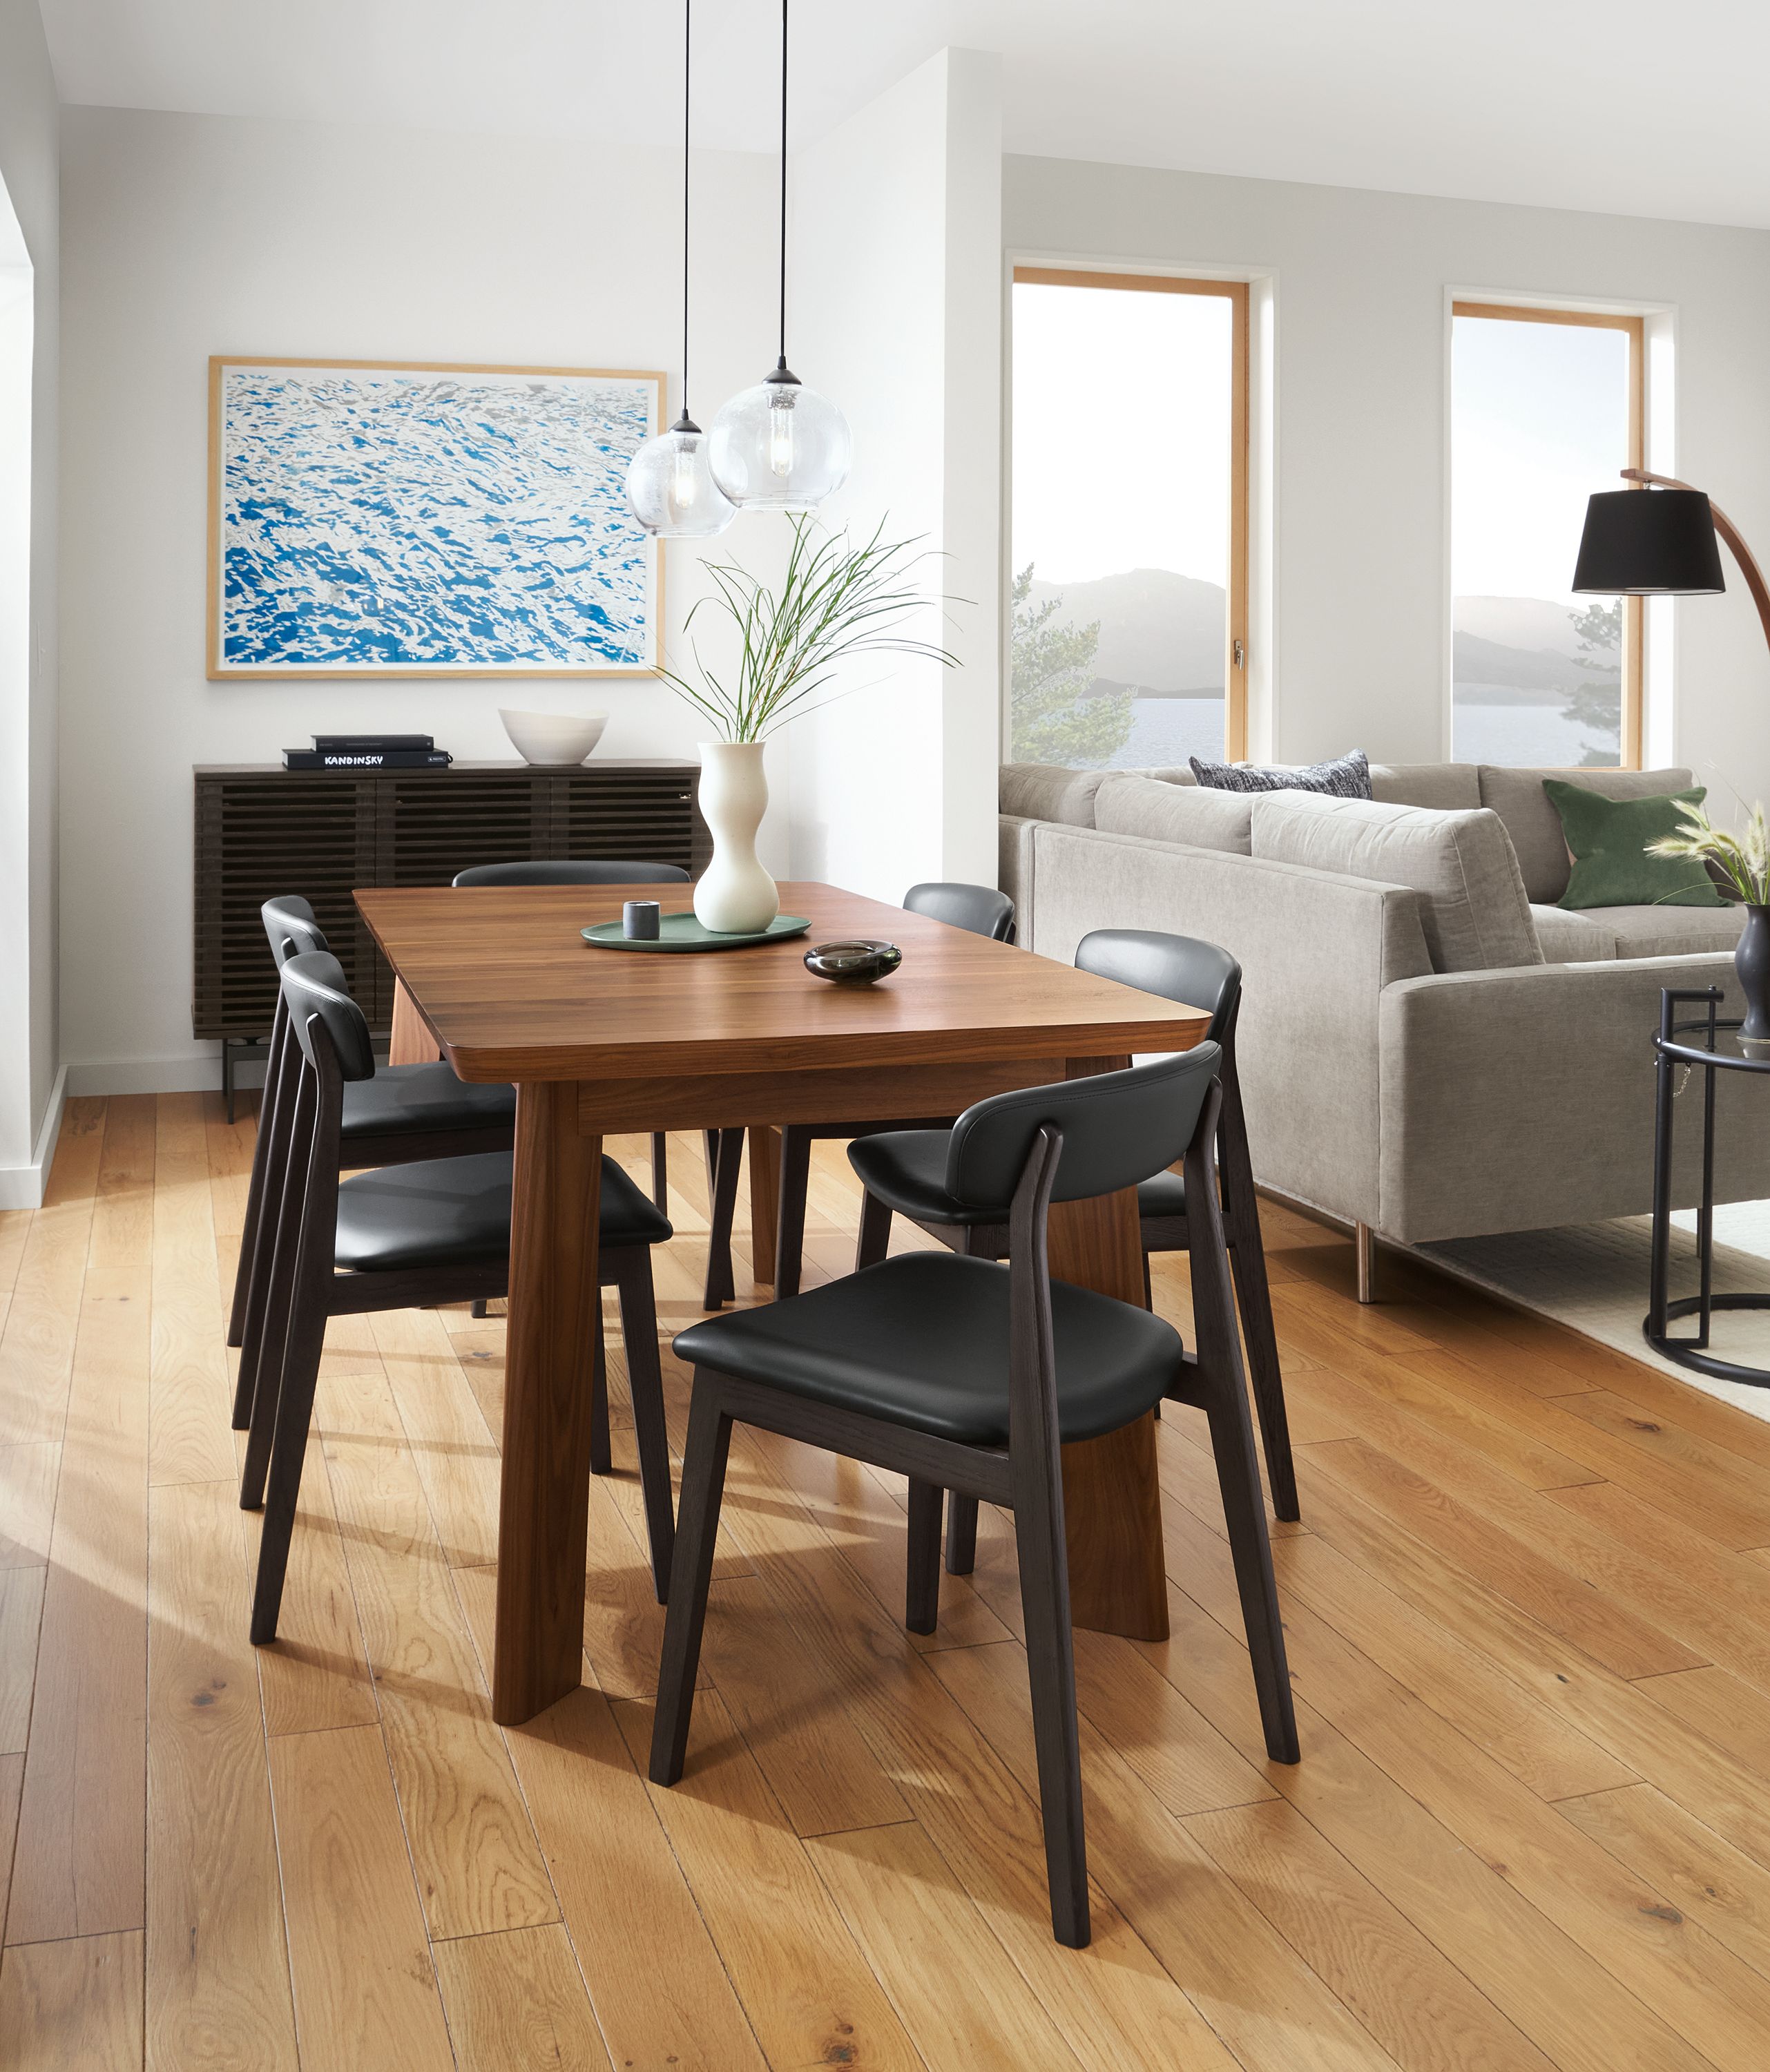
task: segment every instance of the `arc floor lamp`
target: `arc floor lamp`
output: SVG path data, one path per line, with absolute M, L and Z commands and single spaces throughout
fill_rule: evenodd
M 1716 536 L 1726 543 L 1743 574 L 1770 643 L 1770 586 L 1734 524 L 1706 494 L 1678 479 L 1633 468 L 1624 468 L 1622 477 L 1644 487 L 1591 495 L 1572 586 L 1574 593 L 1605 595 L 1694 595 L 1721 594 L 1726 589 Z

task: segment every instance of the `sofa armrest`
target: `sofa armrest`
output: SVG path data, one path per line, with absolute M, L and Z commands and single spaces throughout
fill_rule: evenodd
M 1732 976 L 1731 956 L 1724 952 L 1517 968 L 1419 978 L 1386 988 L 1381 1005 L 1381 1212 L 1377 1226 L 1389 1235 L 1415 1242 L 1591 1223 L 1650 1211 L 1654 1130 L 1655 1059 L 1651 1041 L 1659 1023 L 1661 989 L 1726 985 Z M 1770 1194 L 1770 1091 L 1723 1071 L 1718 1090 L 1716 1198 L 1756 1199 Z M 1694 1083 L 1674 1109 L 1674 1205 L 1691 1206 L 1699 1190 L 1700 1087 Z
M 1016 915 L 1016 942 L 1022 947 L 1031 948 L 1031 930 L 1033 905 L 1033 830 L 1037 823 L 1032 819 L 1003 814 L 998 819 L 998 888 L 1014 901 Z
M 1429 971 L 1418 893 L 1406 888 L 1223 852 L 1041 823 L 1034 828 L 1036 950 L 1067 962 L 1082 935 L 1100 927 L 1152 929 L 1199 938 L 1225 948 L 1242 966 L 1243 993 L 1236 1042 L 1255 1175 L 1262 1182 L 1350 1219 L 1375 1222 L 1378 1211 L 1378 1009 L 1386 984 Z

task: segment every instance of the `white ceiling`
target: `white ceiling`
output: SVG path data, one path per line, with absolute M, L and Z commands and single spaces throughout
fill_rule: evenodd
M 1006 145 L 1010 150 L 1415 192 L 1770 226 L 1770 138 L 1762 84 L 1770 68 L 1770 6 L 1757 0 L 799 0 L 794 10 L 795 142 L 812 138 L 947 43 L 1000 51 L 1004 68 Z M 676 0 L 41 0 L 62 97 L 75 103 L 671 143 L 677 132 L 681 10 Z M 696 10 L 696 142 L 715 148 L 769 149 L 778 117 L 775 0 L 700 0 Z

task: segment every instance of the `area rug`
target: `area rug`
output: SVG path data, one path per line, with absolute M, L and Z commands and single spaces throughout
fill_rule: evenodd
M 1764 1419 L 1770 1420 L 1770 1392 L 1709 1378 L 1666 1361 L 1648 1348 L 1641 1328 L 1647 1310 L 1651 1220 L 1645 1215 L 1587 1226 L 1459 1240 L 1413 1248 L 1420 1256 L 1472 1283 L 1580 1332 Z M 1717 1291 L 1770 1293 L 1770 1202 L 1719 1207 L 1715 1212 L 1714 1285 Z M 1717 1315 L 1709 1349 L 1721 1358 L 1770 1369 L 1770 1310 Z M 1673 1298 L 1698 1292 L 1694 1211 L 1673 1216 L 1670 1285 Z M 1673 1327 L 1680 1334 L 1691 1327 L 1683 1322 Z

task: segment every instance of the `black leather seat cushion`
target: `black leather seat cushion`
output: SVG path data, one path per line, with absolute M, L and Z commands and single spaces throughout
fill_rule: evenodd
M 515 1124 L 515 1091 L 512 1085 L 466 1083 L 445 1063 L 426 1063 L 380 1068 L 371 1079 L 347 1082 L 343 1087 L 341 1135 L 347 1151 L 352 1137 L 451 1131 Z
M 1186 1213 L 1185 1182 L 1182 1174 L 1167 1170 L 1139 1184 L 1137 1192 L 1140 1217 L 1184 1217 Z
M 944 1224 L 975 1225 L 1007 1223 L 1007 1207 L 967 1205 L 947 1192 L 946 1178 L 950 1129 L 893 1130 L 852 1141 L 848 1152 L 851 1165 L 870 1194 L 895 1212 L 919 1221 Z
M 946 1253 L 916 1253 L 894 1258 L 825 1286 L 762 1307 L 698 1322 L 674 1340 L 679 1358 L 944 1438 L 977 1445 L 1005 1445 L 1008 1424 L 1009 1269 L 1005 1265 Z M 1160 1399 L 1181 1365 L 1181 1341 L 1172 1326 L 1148 1312 L 1063 1282 L 1051 1283 L 1061 1434 L 1066 1441 L 1096 1437 L 1130 1423 Z
M 372 1272 L 493 1263 L 508 1258 L 514 1157 L 502 1152 L 381 1167 L 346 1179 L 339 1184 L 335 1262 L 341 1270 Z M 605 1157 L 601 1182 L 600 1243 L 611 1248 L 664 1243 L 673 1235 L 671 1224 L 618 1164 Z

